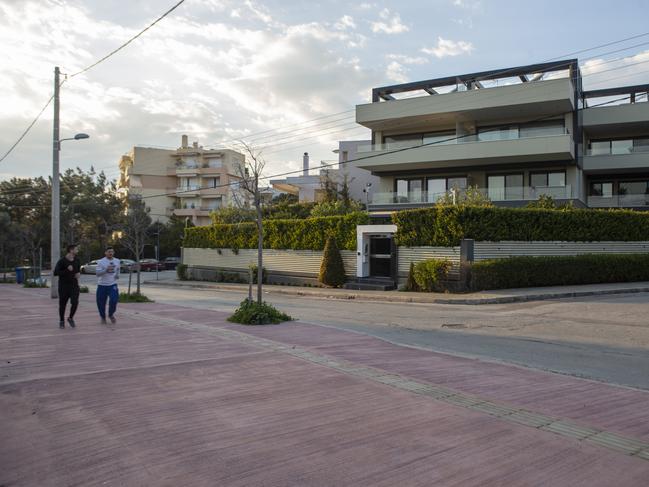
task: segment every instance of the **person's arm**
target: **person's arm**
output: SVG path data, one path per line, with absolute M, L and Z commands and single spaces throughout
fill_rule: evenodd
M 62 265 L 62 260 L 59 260 L 56 264 L 53 271 L 53 275 L 56 276 L 60 276 L 63 270 Z
M 106 274 L 107 270 L 107 267 L 104 267 L 102 262 L 98 260 L 96 270 L 96 275 L 99 276 Z

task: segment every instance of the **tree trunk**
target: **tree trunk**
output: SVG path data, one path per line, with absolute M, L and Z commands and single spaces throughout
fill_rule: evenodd
M 257 300 L 258 304 L 262 304 L 262 290 L 263 268 L 263 227 L 262 216 L 261 201 L 260 201 L 258 188 L 256 188 L 255 200 L 255 204 L 257 212 L 258 245 L 258 257 L 257 270 L 258 274 L 257 281 L 258 279 L 257 290 Z

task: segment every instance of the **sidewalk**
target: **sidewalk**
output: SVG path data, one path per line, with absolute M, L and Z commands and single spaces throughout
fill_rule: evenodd
M 649 282 L 634 282 L 630 283 L 614 283 L 583 285 L 524 288 L 488 291 L 458 294 L 442 293 L 416 293 L 396 291 L 369 291 L 323 288 L 271 285 L 264 285 L 264 291 L 269 293 L 300 296 L 306 296 L 324 299 L 358 300 L 388 302 L 472 305 L 497 304 L 533 301 L 590 296 L 649 292 Z M 247 293 L 249 284 L 217 283 L 198 281 L 159 281 L 148 279 L 143 282 L 148 286 L 155 286 L 188 287 L 214 289 Z
M 54 304 L 47 290 L 0 286 L 0 421 L 0 485 L 109 485 L 276 486 L 510 486 L 533 485 L 571 486 L 643 486 L 649 476 L 649 393 L 642 391 L 515 367 L 397 346 L 372 337 L 299 322 L 254 328 L 225 322 L 226 313 L 156 303 L 120 305 L 116 326 L 99 326 L 91 295 L 82 295 L 76 329 L 58 330 Z

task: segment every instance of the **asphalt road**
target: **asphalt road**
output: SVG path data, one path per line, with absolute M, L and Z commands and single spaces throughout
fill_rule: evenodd
M 476 306 L 385 303 L 334 300 L 272 294 L 266 294 L 266 300 L 301 321 L 348 330 L 377 337 L 395 343 L 458 355 L 516 364 L 528 367 L 649 390 L 649 348 L 645 346 L 623 346 L 606 344 L 602 334 L 607 333 L 614 338 L 622 334 L 636 333 L 640 337 L 649 326 L 645 317 L 649 298 L 646 294 L 607 296 L 604 303 L 600 297 L 542 302 Z M 197 308 L 231 312 L 246 295 L 239 292 L 204 289 L 190 289 L 162 287 L 146 284 L 145 293 L 156 301 Z M 600 343 L 593 343 L 574 335 L 565 340 L 559 331 L 571 327 L 599 333 Z M 164 281 L 174 277 L 169 271 L 160 275 Z M 94 282 L 93 276 L 84 276 L 83 281 L 89 284 Z M 156 278 L 147 272 L 144 278 L 148 281 Z

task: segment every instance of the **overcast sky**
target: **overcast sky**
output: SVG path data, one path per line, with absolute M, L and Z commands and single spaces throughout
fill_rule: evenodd
M 67 82 L 61 90 L 61 138 L 87 131 L 90 140 L 64 142 L 61 158 L 62 171 L 69 167 L 98 168 L 115 178 L 119 157 L 135 145 L 177 148 L 183 133 L 207 147 L 230 146 L 234 140 L 245 139 L 256 147 L 263 147 L 269 174 L 301 167 L 301 154 L 308 150 L 314 163 L 333 159 L 337 141 L 367 138 L 370 132 L 354 124 L 354 105 L 370 101 L 371 87 L 546 61 L 572 52 L 647 32 L 645 1 L 573 1 L 425 0 L 371 2 L 260 0 L 186 0 L 179 8 L 123 50 L 95 68 Z M 66 73 L 75 73 L 108 53 L 174 5 L 178 0 L 0 0 L 0 156 L 11 146 L 52 94 L 54 65 Z M 580 55 L 586 88 L 649 83 L 649 35 Z M 45 176 L 51 172 L 52 110 L 50 106 L 16 150 L 0 164 L 0 180 L 16 176 Z

